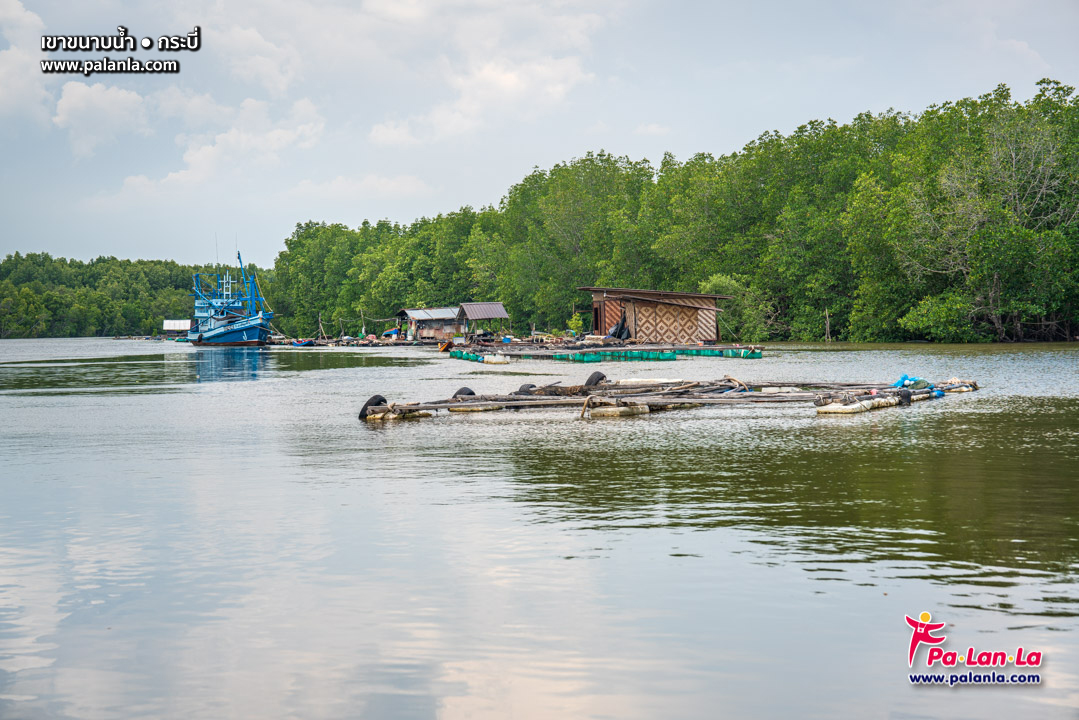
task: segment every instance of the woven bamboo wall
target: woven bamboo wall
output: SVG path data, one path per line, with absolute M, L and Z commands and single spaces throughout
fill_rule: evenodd
M 718 341 L 717 328 L 717 310 L 697 310 L 697 340 L 702 341 Z
M 594 299 L 594 306 L 600 309 L 600 326 L 594 331 L 604 334 L 620 320 L 623 304 L 626 309 L 627 319 L 633 338 L 644 342 L 692 344 L 701 341 L 717 341 L 716 322 L 716 310 L 702 310 L 694 306 L 702 304 L 700 299 L 669 297 L 662 303 L 653 303 L 641 300 Z M 680 308 L 668 303 L 690 306 Z
M 618 323 L 621 317 L 621 306 L 618 301 L 608 300 L 603 302 L 603 321 L 600 329 L 602 334 L 606 334 L 612 326 Z

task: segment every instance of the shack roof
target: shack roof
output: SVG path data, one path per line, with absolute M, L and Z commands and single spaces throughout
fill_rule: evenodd
M 733 299 L 733 296 L 699 293 L 638 289 L 621 288 L 613 287 L 577 287 L 579 291 L 602 292 L 606 294 L 618 296 L 640 296 L 645 297 L 654 296 L 663 297 L 696 298 L 723 299 Z
M 432 321 L 453 320 L 457 317 L 458 311 L 458 307 L 441 307 L 439 308 L 401 309 L 396 314 L 397 317 L 405 317 L 415 321 Z
M 508 313 L 501 302 L 472 302 L 468 303 L 461 303 L 459 311 L 457 315 L 458 319 L 464 318 L 470 320 L 509 319 Z

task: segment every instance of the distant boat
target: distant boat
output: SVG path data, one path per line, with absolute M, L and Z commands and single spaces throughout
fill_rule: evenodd
M 314 339 L 297 339 L 292 341 L 292 346 L 297 347 L 310 347 L 314 345 Z
M 233 291 L 234 280 L 228 272 L 224 274 L 196 273 L 193 279 L 195 303 L 194 320 L 186 338 L 193 344 L 203 346 L 248 346 L 265 345 L 270 334 L 270 324 L 273 314 L 265 305 L 254 273 L 246 274 L 239 251 L 237 254 L 241 274 L 238 292 Z

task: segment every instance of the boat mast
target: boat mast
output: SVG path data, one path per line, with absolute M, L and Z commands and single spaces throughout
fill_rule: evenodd
M 254 283 L 254 272 L 250 276 L 246 273 L 242 260 L 241 253 L 237 250 L 237 257 L 240 267 L 242 281 L 247 291 L 247 310 L 249 315 L 254 315 L 259 311 L 258 302 L 261 298 L 256 295 Z

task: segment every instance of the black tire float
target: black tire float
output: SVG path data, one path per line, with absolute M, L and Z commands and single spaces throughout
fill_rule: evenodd
M 462 387 L 455 392 L 453 396 L 454 398 L 468 396 L 473 396 L 475 395 L 474 391 L 467 387 Z
M 597 371 L 591 374 L 585 382 L 584 385 L 585 387 L 589 387 L 597 385 L 606 379 L 606 375 L 601 372 Z
M 359 419 L 363 420 L 369 415 L 369 408 L 379 406 L 388 405 L 387 401 L 383 396 L 376 394 L 371 397 L 362 407 L 359 414 Z

